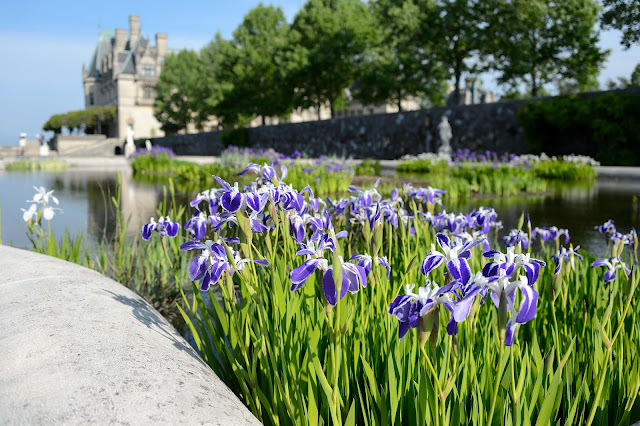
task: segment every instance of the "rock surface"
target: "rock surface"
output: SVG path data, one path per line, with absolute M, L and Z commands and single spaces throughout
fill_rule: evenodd
M 0 424 L 107 424 L 216 424 L 225 425 L 260 424 L 249 411 L 158 312 L 138 296 L 120 284 L 93 271 L 58 259 L 5 246 L 0 246 Z

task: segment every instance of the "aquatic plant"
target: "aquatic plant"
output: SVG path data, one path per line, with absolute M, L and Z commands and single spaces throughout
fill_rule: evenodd
M 67 170 L 68 166 L 66 162 L 55 160 L 49 160 L 51 159 L 43 160 L 39 159 L 35 160 L 29 159 L 23 159 L 8 162 L 5 167 L 7 171 L 47 171 L 58 172 Z
M 445 213 L 440 189 L 405 186 L 384 200 L 375 186 L 363 190 L 350 186 L 350 197 L 318 200 L 308 186 L 302 192 L 285 183 L 284 174 L 256 164 L 246 168 L 257 174 L 257 180 L 243 189 L 218 178 L 219 187 L 204 191 L 190 203 L 196 210 L 183 250 L 200 252 L 191 262 L 194 295 L 184 294 L 182 313 L 205 360 L 264 424 L 482 424 L 579 423 L 594 424 L 626 423 L 640 418 L 638 348 L 631 343 L 640 336 L 633 296 L 639 279 L 638 273 L 602 261 L 594 263 L 626 274 L 598 273 L 571 247 L 535 259 L 529 243 L 533 229 L 527 219 L 527 232 L 523 231 L 524 216 L 504 249 L 491 244 L 502 225 L 492 208 L 481 208 L 466 214 Z M 566 232 L 549 227 L 536 229 L 536 238 L 557 239 Z M 633 247 L 618 244 L 615 253 L 630 260 L 636 257 Z M 495 309 L 484 307 L 487 295 Z M 556 269 L 544 267 L 554 259 Z

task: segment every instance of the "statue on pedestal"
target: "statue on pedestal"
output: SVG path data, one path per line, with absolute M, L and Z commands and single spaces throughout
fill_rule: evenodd
M 39 153 L 40 156 L 48 156 L 49 154 L 49 146 L 47 142 L 42 135 L 38 133 L 36 137 L 40 144 Z
M 131 124 L 130 123 L 127 127 L 127 131 L 124 148 L 124 154 L 125 158 L 127 158 L 132 155 L 135 151 L 134 136 L 134 132 Z
M 441 119 L 441 120 L 437 127 L 440 141 L 440 145 L 438 151 L 439 154 L 451 155 L 451 148 L 450 141 L 452 137 L 452 130 L 447 118 L 445 114 Z

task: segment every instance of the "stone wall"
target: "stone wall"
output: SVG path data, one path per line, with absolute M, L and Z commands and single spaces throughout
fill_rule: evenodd
M 248 145 L 257 148 L 272 148 L 279 152 L 289 154 L 297 150 L 310 156 L 333 155 L 356 158 L 397 159 L 407 154 L 418 154 L 424 152 L 437 152 L 439 145 L 437 126 L 442 116 L 446 114 L 452 128 L 453 137 L 451 141 L 451 149 L 468 148 L 474 151 L 492 150 L 500 153 L 507 152 L 519 154 L 529 152 L 523 129 L 517 121 L 517 112 L 528 100 L 510 100 L 495 103 L 435 108 L 406 112 L 337 118 L 325 120 L 248 128 Z M 153 139 L 153 143 L 171 148 L 179 155 L 218 155 L 225 148 L 220 140 L 220 132 L 206 132 L 197 134 L 176 135 Z M 585 93 L 585 97 L 597 96 L 606 92 Z M 632 88 L 626 93 L 637 94 Z
M 220 139 L 220 131 L 214 131 L 212 132 L 206 132 L 191 134 L 180 134 L 157 138 L 149 138 L 153 145 L 160 145 L 172 149 L 176 155 L 194 155 L 203 156 L 201 155 L 216 156 L 225 148 Z
M 122 147 L 124 142 L 116 138 L 108 138 L 104 135 L 57 135 L 57 139 L 54 143 L 56 149 L 59 155 L 64 156 L 87 156 L 106 157 L 115 155 L 115 151 L 118 146 Z

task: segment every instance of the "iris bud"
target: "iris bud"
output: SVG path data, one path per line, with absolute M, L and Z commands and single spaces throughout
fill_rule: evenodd
M 506 337 L 506 333 L 507 313 L 508 309 L 507 308 L 507 303 L 506 294 L 503 289 L 500 295 L 500 300 L 498 310 L 498 328 L 500 340 L 504 342 Z
M 545 371 L 549 374 L 553 374 L 553 364 L 555 353 L 555 348 L 553 345 L 551 349 L 545 358 Z

